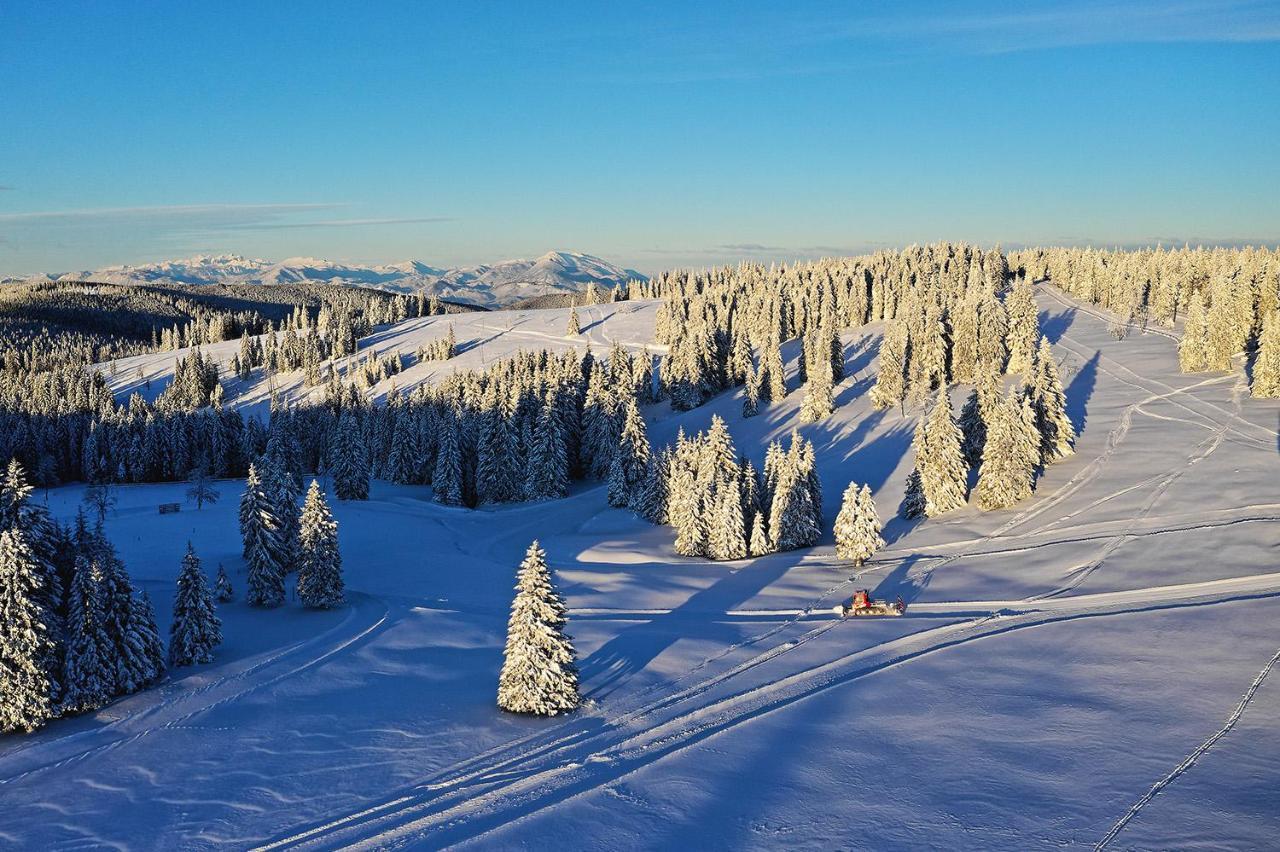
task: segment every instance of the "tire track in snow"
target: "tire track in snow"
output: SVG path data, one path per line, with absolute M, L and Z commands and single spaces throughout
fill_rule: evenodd
M 172 696 L 162 696 L 161 701 L 104 725 L 5 755 L 3 764 L 27 754 L 38 757 L 39 752 L 78 739 L 80 734 L 99 739 L 103 734 L 124 732 L 131 723 L 142 722 L 165 711 L 178 711 L 179 715 L 140 730 L 132 731 L 0 779 L 0 786 L 13 783 L 47 770 L 54 769 L 127 745 L 153 733 L 166 730 L 182 730 L 192 718 L 215 708 L 220 707 L 314 667 L 389 626 L 389 609 L 382 601 L 361 595 L 365 602 L 375 602 L 381 605 L 381 612 L 377 619 L 354 634 L 345 636 L 335 645 L 291 668 L 260 681 L 252 682 L 253 677 L 269 669 L 274 665 L 315 647 L 332 634 L 347 626 L 348 618 L 318 636 L 289 646 L 246 668 L 211 681 L 193 689 L 173 690 Z M 251 681 L 246 687 L 184 712 L 181 705 L 245 679 Z
M 1181 763 L 1172 771 L 1154 784 L 1112 827 L 1099 841 L 1094 848 L 1096 852 L 1104 849 L 1117 837 L 1138 813 L 1160 793 L 1189 769 L 1224 736 L 1235 726 L 1252 700 L 1259 687 L 1280 659 L 1280 650 L 1277 650 L 1251 683 L 1233 712 L 1229 715 L 1224 725 L 1202 743 Z
M 946 649 L 1015 631 L 1060 622 L 1280 595 L 1280 573 L 1260 577 L 1187 584 L 1063 599 L 1003 617 L 984 616 L 900 637 L 703 704 L 695 705 L 653 725 L 630 733 L 619 727 L 609 728 L 515 766 L 505 765 L 444 790 L 426 790 L 272 842 L 263 849 L 316 844 L 325 848 L 372 845 L 382 848 L 422 842 L 428 835 L 433 846 L 480 839 L 496 829 L 515 824 L 551 806 L 587 794 L 734 727 L 858 679 Z

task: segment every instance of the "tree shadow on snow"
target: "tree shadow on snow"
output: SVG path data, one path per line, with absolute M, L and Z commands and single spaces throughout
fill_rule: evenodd
M 1065 391 L 1067 412 L 1077 435 L 1083 434 L 1087 421 L 1087 407 L 1096 385 L 1101 351 L 1097 350 L 1093 356 L 1075 373 Z
M 1075 309 L 1065 309 L 1056 313 L 1045 311 L 1040 312 L 1040 331 L 1048 339 L 1051 344 L 1056 344 L 1073 324 L 1075 317 Z

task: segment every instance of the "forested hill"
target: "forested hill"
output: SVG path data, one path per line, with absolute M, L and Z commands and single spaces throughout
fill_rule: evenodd
M 158 343 L 165 333 L 193 333 L 205 338 L 228 339 L 246 330 L 260 333 L 268 322 L 277 326 L 300 307 L 315 316 L 324 306 L 368 313 L 372 321 L 390 321 L 426 312 L 416 296 L 403 296 L 374 289 L 325 284 L 283 284 L 269 287 L 225 284 L 195 285 L 172 284 L 130 285 L 64 281 L 7 284 L 0 288 L 0 357 L 17 350 L 40 353 L 82 353 L 87 362 L 143 351 Z M 473 305 L 437 300 L 433 310 L 446 314 L 486 310 Z

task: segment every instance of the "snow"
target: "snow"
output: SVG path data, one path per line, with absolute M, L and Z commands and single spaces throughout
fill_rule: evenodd
M 111 266 L 96 270 L 69 272 L 56 277 L 59 281 L 86 281 L 119 284 L 162 283 L 191 284 L 280 284 L 315 282 L 371 287 L 403 292 L 425 291 L 446 298 L 492 307 L 551 293 L 580 293 L 592 282 L 607 293 L 613 286 L 646 276 L 591 255 L 553 250 L 535 259 L 515 259 L 493 264 L 449 268 L 433 266 L 418 260 L 386 264 L 351 264 L 310 257 L 296 257 L 273 261 L 231 254 L 205 255 L 147 264 Z M 0 279 L 36 281 L 54 280 L 54 276 L 39 275 L 24 279 Z
M 817 424 L 799 425 L 800 389 L 743 421 L 740 390 L 684 414 L 654 405 L 644 412 L 654 446 L 724 416 L 738 448 L 759 465 L 767 442 L 796 428 L 816 446 L 828 528 L 815 548 L 720 564 L 674 556 L 671 532 L 606 505 L 604 484 L 576 484 L 565 500 L 470 510 L 435 505 L 426 488 L 374 481 L 368 502 L 330 501 L 338 526 L 349 606 L 333 611 L 246 608 L 235 506 L 243 483 L 219 482 L 219 502 L 160 517 L 156 504 L 181 500 L 186 485 L 123 486 L 106 530 L 167 628 L 175 579 L 189 538 L 211 579 L 226 564 L 238 599 L 219 608 L 225 640 L 212 664 L 182 669 L 158 687 L 28 736 L 0 739 L 0 843 L 25 847 L 207 848 L 217 846 L 572 848 L 1034 848 L 1096 845 L 1129 814 L 1106 848 L 1269 848 L 1280 826 L 1277 654 L 1280 576 L 1273 549 L 1280 512 L 1280 401 L 1251 399 L 1238 375 L 1178 373 L 1175 341 L 1161 332 L 1113 339 L 1106 321 L 1049 288 L 1037 290 L 1041 322 L 1061 365 L 1077 453 L 1047 469 L 1033 497 L 1006 511 L 980 513 L 973 505 L 931 520 L 905 521 L 895 514 L 912 461 L 914 414 L 870 409 L 878 326 L 846 332 L 847 378 L 836 386 L 836 415 Z M 494 706 L 515 570 L 531 540 L 540 539 L 567 605 L 586 706 L 550 721 L 507 715 Z M 652 301 L 580 308 L 584 336 L 565 339 L 566 310 L 427 318 L 376 331 L 367 344 L 407 352 L 453 323 L 463 352 L 455 361 L 419 364 L 396 379 L 401 388 L 533 346 L 606 348 L 612 339 L 652 351 Z M 854 578 L 835 558 L 830 526 L 850 479 L 871 485 L 888 542 Z M 858 587 L 909 603 L 903 618 L 838 620 L 830 609 Z M 160 384 L 178 352 L 122 360 L 112 384 L 128 393 L 139 365 Z M 73 514 L 84 489 L 68 485 L 47 495 L 56 516 Z M 257 405 L 266 389 L 253 383 L 232 393 L 233 405 Z M 237 344 L 209 347 L 225 363 Z M 783 348 L 793 371 L 798 346 Z

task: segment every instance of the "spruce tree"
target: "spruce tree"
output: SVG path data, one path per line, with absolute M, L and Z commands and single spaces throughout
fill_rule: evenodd
M 638 505 L 639 495 L 646 473 L 650 457 L 650 448 L 643 419 L 633 398 L 628 398 L 624 408 L 623 425 L 611 464 L 608 482 L 608 503 L 615 507 L 634 507 Z
M 1253 368 L 1251 392 L 1254 397 L 1269 398 L 1280 397 L 1280 312 L 1272 311 L 1265 316 L 1259 342 L 1258 352 Z
M 817 357 L 811 366 L 805 394 L 800 411 L 800 420 L 804 423 L 819 422 L 832 414 L 835 409 L 833 379 L 830 361 L 825 357 Z
M 571 306 L 568 319 L 565 335 L 568 337 L 575 337 L 581 335 L 580 325 L 578 315 L 576 310 L 576 306 Z
M 464 481 L 459 430 L 459 416 L 456 410 L 449 406 L 440 414 L 438 435 L 439 445 L 432 481 L 433 492 L 438 503 L 446 505 L 459 505 L 463 504 Z
M 879 350 L 879 360 L 877 380 L 870 393 L 870 397 L 873 407 L 878 410 L 886 409 L 902 402 L 905 395 L 906 360 L 907 350 L 907 338 L 905 325 L 898 321 L 890 321 L 885 323 L 883 335 Z
M 886 542 L 880 537 L 881 525 L 870 488 L 864 484 L 861 488 L 852 481 L 844 493 L 841 507 L 834 524 L 837 558 L 852 560 L 854 567 L 860 567 Z
M 226 603 L 231 602 L 234 598 L 234 589 L 223 565 L 219 562 L 215 585 L 215 598 L 218 603 Z
M 748 547 L 741 500 L 738 489 L 730 481 L 721 484 L 716 500 L 715 518 L 712 525 L 709 546 L 711 558 L 718 560 L 736 560 L 745 558 L 748 554 Z
M 904 496 L 899 508 L 899 512 L 904 518 L 911 519 L 925 517 L 927 504 L 919 468 L 915 467 L 908 476 Z
M 67 625 L 67 642 L 63 676 L 62 710 L 73 713 L 91 711 L 103 706 L 110 698 L 115 681 L 114 661 L 111 656 L 111 643 L 104 629 L 101 594 L 101 571 L 97 564 L 82 556 L 78 561 L 70 592 Z
M 1031 402 L 1040 438 L 1039 447 L 1039 459 L 1042 464 L 1048 464 L 1073 454 L 1074 429 L 1067 415 L 1065 395 L 1048 339 L 1042 336 L 1037 352 L 1032 381 L 1029 389 Z
M 338 546 L 337 527 L 317 481 L 313 479 L 307 493 L 301 515 L 299 566 L 297 585 L 298 596 L 304 606 L 325 609 L 336 608 L 344 603 L 344 587 L 341 558 Z
M 976 490 L 979 506 L 986 510 L 1006 508 L 1030 496 L 1039 454 L 1039 441 L 1030 404 L 1019 395 L 1011 391 L 993 413 L 987 424 L 987 436 Z
M 1019 278 L 1015 284 L 1006 303 L 1008 312 L 1009 326 L 1006 340 L 1009 353 L 1009 360 L 1005 370 L 1010 374 L 1015 373 L 1030 374 L 1040 333 L 1038 321 L 1038 315 L 1031 288 L 1024 278 Z
M 667 524 L 667 472 L 670 466 L 670 449 L 664 449 L 651 455 L 646 469 L 645 478 L 641 488 L 636 511 L 644 518 L 654 524 Z
M 144 687 L 156 683 L 163 675 L 166 668 L 166 653 L 156 621 L 154 610 L 149 597 L 145 591 L 133 597 L 130 622 L 132 633 L 132 641 L 140 661 L 139 678 L 139 686 Z
M 0 532 L 0 732 L 35 730 L 56 714 L 60 686 L 57 661 L 58 641 L 56 615 L 42 604 L 44 578 L 40 566 L 21 529 L 16 526 Z
M 749 546 L 750 556 L 761 556 L 775 551 L 766 526 L 764 511 L 757 511 L 754 516 Z
M 369 492 L 370 466 L 367 452 L 360 434 L 359 425 L 349 411 L 343 413 L 337 425 L 330 447 L 329 458 L 335 494 L 340 500 L 367 500 Z
M 283 603 L 285 567 L 283 560 L 283 543 L 281 537 L 281 522 L 252 467 L 241 504 L 241 515 L 244 526 L 244 550 L 248 567 L 246 602 L 253 606 L 275 607 Z
M 675 530 L 674 548 L 678 554 L 686 556 L 706 556 L 708 532 L 701 492 L 692 470 L 682 464 L 676 464 L 677 471 L 669 479 L 669 489 L 668 508 L 669 522 Z
M 781 552 L 814 545 L 820 537 L 822 528 L 821 507 L 814 489 L 816 474 L 812 469 L 811 459 L 802 439 L 793 432 L 790 447 L 781 465 L 773 491 L 769 527 L 775 548 Z
M 181 570 L 177 579 L 170 633 L 168 662 L 171 667 L 176 667 L 213 662 L 214 650 L 222 642 L 221 623 L 215 611 L 213 599 L 199 560 L 189 542 L 187 551 L 183 558 Z
M 530 450 L 525 492 L 526 498 L 532 500 L 561 498 L 567 493 L 569 478 L 569 468 L 565 430 L 559 414 L 557 395 L 553 392 L 548 397 L 538 418 L 538 423 Z
M 499 679 L 497 704 L 500 708 L 509 712 L 552 716 L 575 709 L 580 702 L 576 656 L 570 637 L 564 633 L 567 612 L 563 600 L 555 590 L 544 552 L 535 540 L 529 548 L 519 570 L 510 616 L 503 664 Z
M 1183 335 L 1178 347 L 1180 370 L 1185 373 L 1201 372 L 1208 369 L 1208 333 L 1204 299 L 1203 294 L 1198 291 L 1192 298 L 1184 326 Z
M 927 418 L 919 423 L 915 435 L 916 464 L 925 500 L 924 515 L 934 517 L 959 508 L 965 504 L 967 485 L 967 469 L 961 449 L 962 436 L 951 415 L 950 400 L 945 387 L 940 387 L 935 403 Z

